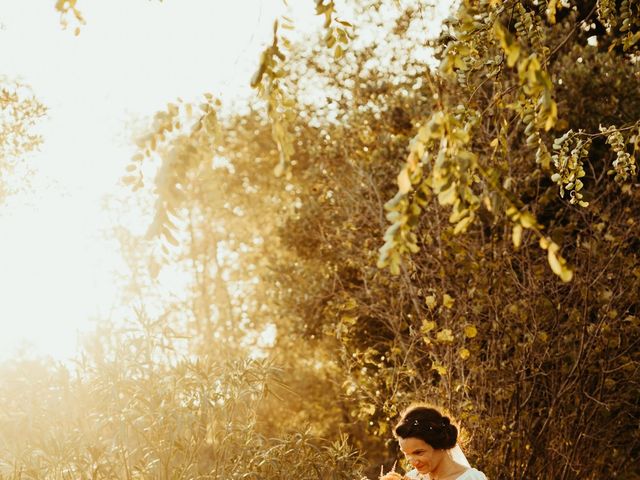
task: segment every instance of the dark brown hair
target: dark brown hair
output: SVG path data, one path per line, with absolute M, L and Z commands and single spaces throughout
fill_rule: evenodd
M 456 444 L 458 436 L 458 430 L 455 425 L 451 424 L 449 417 L 443 415 L 436 409 L 422 405 L 414 405 L 405 410 L 394 430 L 396 436 L 402 438 L 417 438 L 422 440 L 435 449 L 448 449 L 453 448 Z

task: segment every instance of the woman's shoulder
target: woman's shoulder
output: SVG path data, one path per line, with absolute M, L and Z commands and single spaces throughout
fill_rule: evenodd
M 474 468 L 470 468 L 463 473 L 455 480 L 487 480 L 486 476 L 478 470 Z M 422 479 L 429 480 L 429 475 L 420 475 L 416 470 L 412 470 L 405 475 L 405 478 L 412 480 L 417 479 Z
M 485 474 L 474 468 L 471 468 L 466 471 L 460 476 L 459 476 L 457 480 L 487 480 Z

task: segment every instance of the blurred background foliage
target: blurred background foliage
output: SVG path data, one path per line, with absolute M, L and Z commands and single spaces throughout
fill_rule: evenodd
M 637 163 L 640 140 L 640 4 L 636 1 L 464 1 L 454 7 L 440 32 L 425 32 L 432 7 L 420 3 L 361 1 L 348 3 L 356 23 L 337 19 L 333 2 L 317 2 L 318 13 L 327 19 L 321 37 L 291 45 L 278 29 L 253 81 L 262 96 L 254 105 L 232 109 L 206 93 L 199 102 L 175 101 L 159 112 L 136 140 L 139 149 L 122 180 L 131 187 L 131 201 L 154 194 L 153 221 L 143 239 L 118 226 L 114 230 L 131 270 L 124 302 L 135 307 L 129 319 L 101 326 L 87 341 L 73 367 L 26 359 L 7 362 L 0 370 L 0 475 L 4 478 L 246 478 L 356 479 L 375 476 L 381 462 L 390 467 L 398 456 L 389 431 L 398 411 L 413 400 L 426 400 L 447 409 L 459 422 L 469 460 L 492 479 L 640 479 L 639 333 L 640 248 Z M 188 280 L 186 291 L 171 291 L 164 280 L 177 272 Z
M 21 157 L 38 148 L 43 140 L 37 131 L 38 122 L 46 115 L 46 108 L 36 97 L 28 86 L 14 80 L 0 76 L 0 207 L 5 202 L 6 198 L 17 190 L 16 183 L 22 188 L 28 184 L 28 177 L 29 169 Z

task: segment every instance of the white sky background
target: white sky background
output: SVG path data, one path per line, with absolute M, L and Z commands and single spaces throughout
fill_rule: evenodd
M 34 171 L 31 189 L 10 198 L 0 206 L 0 361 L 11 356 L 21 344 L 31 345 L 33 352 L 61 359 L 73 355 L 77 344 L 77 332 L 93 329 L 92 319 L 105 318 L 119 295 L 113 271 L 122 268 L 115 242 L 110 242 L 101 234 L 112 222 L 102 208 L 104 195 L 117 195 L 119 180 L 134 149 L 129 140 L 127 128 L 132 119 L 149 117 L 179 96 L 188 102 L 209 91 L 227 103 L 230 98 L 252 95 L 248 83 L 258 64 L 260 51 L 271 41 L 273 20 L 283 13 L 293 18 L 298 32 L 321 28 L 323 19 L 314 15 L 314 0 L 289 0 L 293 13 L 279 0 L 78 0 L 78 6 L 86 20 L 79 36 L 73 36 L 74 21 L 63 31 L 53 0 L 0 0 L 0 75 L 29 84 L 37 98 L 48 107 L 48 118 L 40 123 L 44 141 L 41 151 L 25 158 Z M 443 2 L 438 16 L 443 17 L 450 2 Z M 357 20 L 343 13 L 342 18 L 357 24 Z

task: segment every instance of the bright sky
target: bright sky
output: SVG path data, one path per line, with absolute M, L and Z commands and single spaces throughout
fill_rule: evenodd
M 0 75 L 26 82 L 49 109 L 48 119 L 41 123 L 45 142 L 40 152 L 27 158 L 35 171 L 32 191 L 16 195 L 0 206 L 0 359 L 10 357 L 21 343 L 31 344 L 36 352 L 62 358 L 72 355 L 77 345 L 76 332 L 93 328 L 88 319 L 106 315 L 117 294 L 113 273 L 120 263 L 116 246 L 100 236 L 108 221 L 101 207 L 103 195 L 114 193 L 132 151 L 125 128 L 130 119 L 150 115 L 178 97 L 191 101 L 206 91 L 223 98 L 249 94 L 248 82 L 258 62 L 260 50 L 271 40 L 273 19 L 286 12 L 282 0 L 244 0 L 235 2 L 215 0 L 139 0 L 77 1 L 87 23 L 76 38 L 72 29 L 62 30 L 53 0 L 0 0 Z M 304 14 L 308 19 L 313 18 L 313 2 L 307 0 Z

